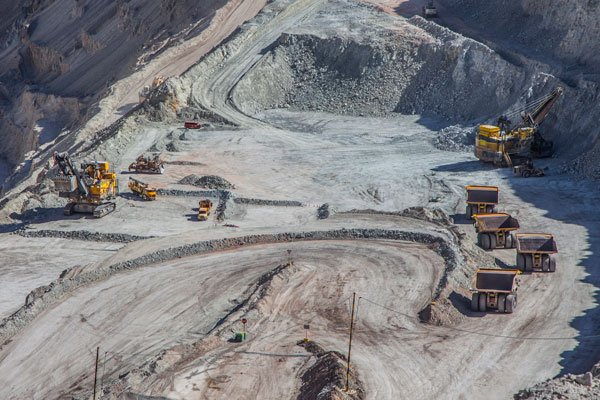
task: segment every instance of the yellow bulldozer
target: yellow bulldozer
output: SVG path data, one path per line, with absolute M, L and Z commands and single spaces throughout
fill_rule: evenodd
M 552 93 L 534 101 L 524 108 L 500 117 L 497 125 L 480 125 L 475 141 L 475 156 L 483 162 L 490 162 L 498 166 L 507 167 L 513 167 L 513 165 L 532 158 L 540 158 L 552 156 L 553 143 L 543 138 L 538 128 L 564 91 L 561 87 L 557 87 Z M 510 118 L 518 113 L 522 120 L 519 124 L 513 125 Z
M 116 209 L 116 203 L 109 200 L 116 198 L 118 191 L 117 174 L 111 171 L 108 162 L 98 161 L 82 163 L 80 169 L 75 166 L 67 153 L 61 153 L 55 152 L 53 156 L 55 163 L 58 167 L 58 173 L 51 178 L 60 197 L 68 198 L 69 202 L 64 208 L 64 214 L 69 215 L 76 213 L 90 213 L 97 218 L 103 217 Z
M 164 163 L 161 158 L 160 154 L 146 155 L 142 154 L 137 158 L 135 162 L 131 163 L 128 168 L 129 172 L 134 171 L 138 173 L 148 173 L 163 174 L 165 170 Z

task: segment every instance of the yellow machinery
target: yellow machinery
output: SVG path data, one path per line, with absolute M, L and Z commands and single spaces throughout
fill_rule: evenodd
M 94 217 L 100 218 L 115 210 L 116 203 L 109 201 L 117 196 L 118 192 L 117 175 L 109 169 L 109 162 L 99 162 L 85 163 L 81 164 L 81 169 L 77 169 L 73 164 L 68 154 L 55 152 L 54 157 L 55 164 L 59 167 L 59 173 L 52 178 L 60 197 L 68 198 L 69 202 L 64 209 L 64 214 L 69 215 L 76 213 L 92 213 Z
M 474 215 L 475 223 L 475 228 L 478 235 L 478 243 L 483 249 L 488 250 L 499 248 L 505 248 L 507 249 L 514 248 L 517 244 L 511 232 L 520 228 L 518 220 L 506 213 L 493 213 L 491 214 Z
M 502 313 L 512 313 L 517 305 L 517 300 L 518 276 L 520 272 L 515 269 L 490 269 L 480 268 L 476 273 L 472 290 L 471 309 L 475 311 L 485 312 L 489 310 L 496 310 Z
M 495 207 L 498 203 L 499 199 L 499 189 L 495 186 L 472 186 L 465 186 L 467 192 L 466 209 L 466 214 L 467 218 L 472 219 L 477 214 L 490 214 L 496 212 Z
M 135 162 L 130 164 L 128 169 L 130 172 L 134 171 L 138 173 L 152 173 L 163 174 L 165 169 L 164 164 L 159 154 L 150 155 L 146 156 L 142 154 L 137 158 Z
M 211 209 L 213 205 L 212 201 L 206 199 L 204 200 L 200 200 L 199 205 L 199 209 L 198 214 L 197 216 L 199 221 L 205 221 L 207 220 L 209 215 L 210 215 Z
M 552 234 L 540 233 L 525 233 L 516 235 L 516 244 L 517 254 L 516 258 L 517 266 L 520 270 L 528 272 L 539 269 L 545 272 L 555 272 L 556 268 L 556 260 L 552 255 L 558 252 L 557 246 L 554 238 Z
M 151 187 L 147 184 L 136 179 L 130 177 L 129 179 L 128 186 L 132 192 L 136 194 L 145 200 L 156 200 L 157 192 L 155 188 Z
M 153 80 L 151 86 L 149 85 L 144 86 L 139 92 L 139 103 L 140 103 L 144 102 L 151 92 L 158 87 L 163 83 L 164 83 L 165 79 L 163 76 L 157 75 Z
M 496 165 L 512 167 L 514 158 L 521 159 L 527 159 L 531 157 L 549 157 L 552 153 L 553 143 L 544 139 L 541 135 L 538 128 L 564 91 L 561 87 L 557 87 L 551 94 L 536 100 L 522 110 L 517 110 L 507 116 L 501 116 L 498 120 L 498 126 L 490 125 L 480 125 L 475 141 L 475 154 L 477 158 L 485 162 L 490 162 Z M 520 113 L 522 121 L 519 125 L 512 126 L 509 117 Z

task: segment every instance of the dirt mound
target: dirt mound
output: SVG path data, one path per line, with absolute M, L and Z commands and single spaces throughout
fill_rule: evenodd
M 203 187 L 211 189 L 233 189 L 236 187 L 225 179 L 221 177 L 213 175 L 200 176 L 192 174 L 181 179 L 178 183 L 187 185 L 191 185 L 199 187 Z
M 345 387 L 346 357 L 338 352 L 334 351 L 326 351 L 320 346 L 314 342 L 310 341 L 307 342 L 301 341 L 297 344 L 305 349 L 309 352 L 316 356 L 316 362 L 305 371 L 302 375 L 302 384 L 299 395 L 297 397 L 298 400 L 311 400 L 315 399 L 326 400 L 335 400 L 348 399 L 357 400 L 365 398 L 364 388 L 355 369 L 350 370 L 349 392 L 344 392 Z
M 287 107 L 298 110 L 313 110 L 355 115 L 380 116 L 395 112 L 406 114 L 416 113 L 459 122 L 496 115 L 513 104 L 518 98 L 526 78 L 524 70 L 506 61 L 488 47 L 416 16 L 399 29 L 385 31 L 358 23 L 348 32 L 342 35 L 338 32 L 326 37 L 304 34 L 283 34 L 273 48 L 239 83 L 233 92 L 233 99 L 244 112 L 251 114 L 265 109 Z

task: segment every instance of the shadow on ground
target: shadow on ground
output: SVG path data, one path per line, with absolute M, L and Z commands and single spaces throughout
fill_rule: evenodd
M 576 336 L 577 344 L 572 350 L 564 351 L 561 355 L 562 359 L 560 363 L 562 369 L 559 375 L 571 373 L 578 374 L 589 371 L 594 364 L 600 360 L 600 218 L 600 214 L 597 210 L 600 202 L 600 194 L 592 181 L 569 181 L 566 176 L 533 180 L 527 180 L 511 179 L 510 183 L 518 197 L 540 209 L 546 211 L 544 216 L 568 224 L 581 226 L 586 230 L 585 247 L 581 251 L 585 254 L 577 263 L 584 268 L 586 275 L 578 284 L 587 284 L 592 285 L 595 291 L 593 299 L 594 305 L 587 309 L 583 310 L 583 314 L 573 318 L 570 324 L 578 332 Z M 559 265 L 558 268 L 567 268 L 575 266 Z M 559 296 L 569 296 L 569 293 L 560 293 Z M 572 290 L 578 290 L 575 284 Z

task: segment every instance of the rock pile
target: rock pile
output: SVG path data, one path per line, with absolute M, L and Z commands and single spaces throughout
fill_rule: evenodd
M 470 152 L 473 150 L 473 146 L 475 139 L 476 131 L 476 127 L 464 127 L 460 125 L 453 125 L 444 128 L 438 132 L 438 135 L 434 138 L 433 143 L 436 148 L 446 151 L 466 152 Z
M 600 390 L 600 364 L 596 364 L 592 370 L 583 374 L 579 375 L 568 374 L 564 376 L 546 381 L 538 384 L 533 387 L 522 390 L 514 396 L 514 400 L 532 400 L 555 399 L 571 399 L 575 400 L 584 399 L 596 399 Z
M 178 183 L 183 184 L 190 185 L 212 189 L 233 189 L 236 187 L 225 179 L 221 177 L 213 175 L 200 176 L 192 174 L 185 177 L 181 179 Z

